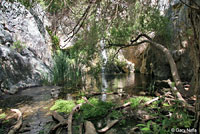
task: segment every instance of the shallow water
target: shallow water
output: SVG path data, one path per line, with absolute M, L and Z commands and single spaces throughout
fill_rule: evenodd
M 13 95 L 8 95 L 2 96 L 4 97 L 0 99 L 0 109 L 4 109 L 3 110 L 6 114 L 7 115 L 6 120 L 8 120 L 13 117 L 14 113 L 13 113 L 8 109 L 12 108 L 19 109 L 23 114 L 23 125 L 21 130 L 19 131 L 23 131 L 24 127 L 25 128 L 30 130 L 27 132 L 21 132 L 24 134 L 38 134 L 42 131 L 44 126 L 49 122 L 53 120 L 49 114 L 49 108 L 53 103 L 54 101 L 51 96 L 51 90 L 56 87 L 54 86 L 43 86 L 41 87 L 28 88 L 26 89 L 21 91 L 17 94 Z
M 16 108 L 20 109 L 23 113 L 24 119 L 24 125 L 29 127 L 30 131 L 22 133 L 25 134 L 39 134 L 41 130 L 42 131 L 45 124 L 51 121 L 52 121 L 51 117 L 49 114 L 49 107 L 53 104 L 55 100 L 52 99 L 51 94 L 51 90 L 57 87 L 49 86 L 42 86 L 44 87 L 40 87 L 28 88 L 19 92 L 18 94 L 14 95 L 6 95 L 2 98 L 0 100 L 0 109 L 5 109 Z M 87 82 L 86 91 L 98 92 L 102 92 L 102 89 L 106 91 L 103 92 L 120 92 L 124 93 L 129 96 L 136 95 L 141 95 L 141 92 L 145 92 L 148 87 L 151 79 L 147 76 L 141 74 L 137 74 L 131 73 L 133 74 L 106 74 L 104 80 L 105 80 L 107 84 L 106 88 L 103 84 L 101 76 L 96 79 L 93 78 L 95 77 L 87 77 Z M 103 94 L 97 97 L 105 101 L 113 101 L 116 103 L 120 104 L 124 103 L 123 98 L 123 97 L 118 94 L 116 95 L 111 95 Z M 14 114 L 6 110 L 6 112 L 8 116 Z M 74 97 L 70 98 L 71 94 L 68 93 L 68 99 L 74 99 L 72 98 Z M 131 124 L 133 123 L 129 123 L 129 125 Z
M 145 75 L 136 73 L 131 73 L 129 74 L 105 74 L 105 76 L 106 77 L 102 78 L 102 75 L 96 78 L 92 77 L 91 76 L 87 77 L 86 85 L 86 91 L 91 92 L 119 92 L 124 93 L 130 96 L 135 95 L 135 96 L 140 95 L 145 95 L 145 90 L 146 92 L 151 82 L 152 81 L 150 76 Z M 100 99 L 105 101 L 107 100 L 118 99 L 116 98 L 120 99 L 119 96 L 114 95 L 110 95 L 102 94 L 102 96 L 100 96 Z

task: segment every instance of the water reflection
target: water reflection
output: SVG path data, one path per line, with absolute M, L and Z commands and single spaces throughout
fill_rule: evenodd
M 132 73 L 128 74 L 108 74 L 102 75 L 96 79 L 90 77 L 88 81 L 86 81 L 91 83 L 89 84 L 88 82 L 88 86 L 87 89 L 94 92 L 124 92 L 131 96 L 134 95 L 142 95 L 139 93 L 146 91 L 148 87 L 150 82 L 151 82 L 151 78 L 149 76 L 141 74 L 135 73 Z M 101 100 L 105 101 L 106 100 L 110 98 L 108 97 L 112 97 L 112 100 L 117 98 L 113 98 L 115 96 L 106 96 L 106 94 L 102 94 L 101 99 Z
M 132 73 L 128 74 L 110 75 L 112 74 L 108 75 L 106 75 L 106 79 L 108 83 L 108 89 L 112 91 L 117 91 L 122 90 L 131 95 L 138 95 L 140 91 L 145 91 L 147 89 L 148 85 L 149 84 L 151 79 L 150 78 L 149 76 L 141 74 L 135 73 Z

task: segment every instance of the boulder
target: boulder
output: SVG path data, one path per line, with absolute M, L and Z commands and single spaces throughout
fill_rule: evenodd
M 97 134 L 96 130 L 92 122 L 88 121 L 86 121 L 85 124 L 85 134 Z

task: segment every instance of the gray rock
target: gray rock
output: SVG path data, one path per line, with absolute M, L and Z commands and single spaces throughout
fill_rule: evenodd
M 17 2 L 11 3 L 3 0 L 0 4 L 0 69 L 1 67 L 0 74 L 0 86 L 1 90 L 8 92 L 12 94 L 16 93 L 19 88 L 24 88 L 33 86 L 37 86 L 41 84 L 41 76 L 45 73 L 50 73 L 49 67 L 50 67 L 52 62 L 51 49 L 50 37 L 45 33 L 47 33 L 44 27 L 44 23 L 40 23 L 38 27 L 38 21 L 34 18 L 37 18 L 37 13 L 33 16 L 24 6 Z M 18 43 L 16 46 L 16 40 Z
M 92 122 L 88 121 L 86 121 L 85 124 L 85 132 L 86 130 L 85 134 L 97 134 L 96 130 Z

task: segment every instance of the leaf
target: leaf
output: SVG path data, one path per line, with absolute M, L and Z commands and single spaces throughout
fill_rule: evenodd
M 146 127 L 145 127 L 140 130 L 144 131 L 151 131 L 150 128 Z
M 146 125 L 144 124 L 138 124 L 135 126 L 140 127 L 146 127 Z

